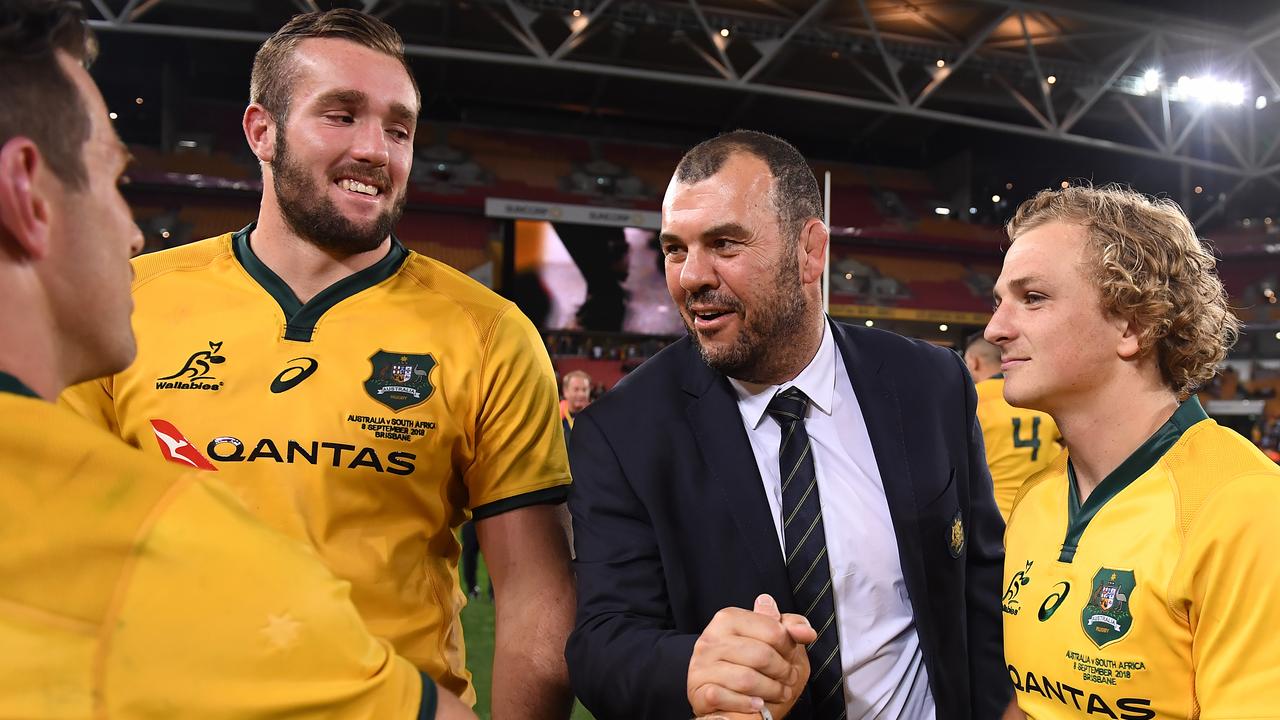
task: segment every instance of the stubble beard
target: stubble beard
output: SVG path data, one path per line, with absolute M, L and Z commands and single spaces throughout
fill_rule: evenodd
M 319 188 L 305 168 L 294 160 L 289 152 L 282 126 L 278 126 L 276 133 L 276 154 L 272 164 L 272 183 L 281 213 L 287 225 L 296 235 L 332 255 L 346 257 L 374 250 L 388 237 L 403 214 L 407 198 L 407 192 L 402 190 L 391 206 L 366 225 L 362 226 L 348 219 L 328 196 L 324 188 Z M 390 184 L 384 170 L 380 170 L 380 186 L 389 188 Z
M 713 369 L 733 378 L 746 382 L 770 384 L 780 368 L 790 365 L 791 356 L 800 349 L 797 340 L 803 335 L 809 320 L 809 303 L 804 294 L 799 271 L 799 263 L 793 252 L 786 252 L 773 279 L 773 287 L 767 302 L 746 315 L 740 299 L 710 290 L 691 295 L 686 300 L 686 310 L 690 315 L 682 314 L 686 329 L 704 361 Z M 731 308 L 742 317 L 742 327 L 730 346 L 721 349 L 709 347 L 703 343 L 688 319 L 693 313 L 688 307 L 698 302 Z

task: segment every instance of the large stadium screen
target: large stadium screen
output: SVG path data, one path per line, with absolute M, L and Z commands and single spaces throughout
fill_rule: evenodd
M 644 228 L 599 226 L 537 220 L 515 220 L 508 276 L 504 284 L 504 293 L 518 304 L 541 330 L 577 330 L 662 335 L 681 335 L 685 330 L 667 290 L 656 231 Z

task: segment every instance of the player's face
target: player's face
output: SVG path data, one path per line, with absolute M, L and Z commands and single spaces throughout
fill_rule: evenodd
M 118 186 L 129 156 L 109 121 L 106 105 L 88 72 L 69 56 L 59 52 L 58 60 L 77 87 L 91 123 L 91 135 L 81 151 L 88 178 L 83 188 L 72 188 L 53 177 L 51 194 L 56 204 L 51 222 L 54 247 L 48 280 L 55 321 L 66 339 L 61 349 L 67 383 L 84 381 L 123 370 L 132 362 L 136 349 L 130 321 L 132 270 L 128 260 L 142 248 L 143 237 Z
M 672 180 L 662 204 L 662 241 L 668 289 L 705 361 L 712 367 L 732 377 L 750 381 L 762 381 L 794 335 L 806 326 L 807 305 L 801 282 L 798 243 L 784 240 L 770 193 L 773 178 L 765 162 L 749 154 L 736 153 L 714 176 L 691 185 Z
M 295 232 L 319 246 L 344 256 L 372 250 L 386 239 L 403 212 L 411 163 L 418 102 L 411 80 L 399 61 L 382 53 L 345 40 L 322 38 L 302 41 L 292 57 L 296 76 L 286 124 L 276 127 L 276 151 L 271 165 L 273 188 L 286 221 Z
M 583 377 L 573 376 L 565 383 L 564 394 L 570 412 L 576 414 L 586 408 L 590 401 L 590 382 Z
M 1103 313 L 1100 289 L 1090 277 L 1091 257 L 1085 227 L 1053 221 L 1024 233 L 1015 240 L 1009 250 L 995 288 L 997 307 L 985 333 L 986 339 L 1001 348 L 1001 371 L 1005 374 L 1004 395 L 1009 404 L 1053 413 L 1088 402 L 1116 373 L 1125 360 L 1120 352 L 1126 323 Z

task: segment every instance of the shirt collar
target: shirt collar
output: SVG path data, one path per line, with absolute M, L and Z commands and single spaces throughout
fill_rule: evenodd
M 736 393 L 740 410 L 753 429 L 757 428 L 766 415 L 768 406 L 777 392 L 793 386 L 798 387 L 810 400 L 814 408 L 829 416 L 832 411 L 834 402 L 837 358 L 835 343 L 829 324 L 824 317 L 822 338 L 818 351 L 806 367 L 792 380 L 778 385 L 765 385 L 750 383 L 733 378 L 728 378 Z
M 39 395 L 16 377 L 10 374 L 0 371 L 0 392 L 40 399 Z

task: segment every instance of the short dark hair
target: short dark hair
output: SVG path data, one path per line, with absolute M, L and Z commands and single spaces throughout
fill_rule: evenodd
M 70 187 L 80 189 L 87 183 L 87 171 L 83 156 L 83 147 L 91 135 L 92 124 L 80 92 L 57 60 L 57 52 L 61 50 L 88 67 L 96 55 L 96 43 L 85 22 L 84 10 L 79 0 L 3 0 L 0 4 L 0 99 L 0 147 L 15 137 L 27 137 L 35 143 L 54 175 Z
M 795 243 L 803 226 L 811 218 L 822 218 L 822 201 L 816 178 L 811 168 L 797 149 L 781 138 L 762 132 L 739 129 L 721 135 L 701 143 L 688 151 L 678 163 L 675 173 L 676 180 L 683 183 L 696 183 L 711 177 L 720 171 L 731 156 L 737 153 L 746 153 L 763 161 L 769 168 L 774 180 L 771 190 L 771 199 L 778 214 L 779 227 L 788 243 Z
M 328 11 L 304 13 L 295 16 L 264 42 L 256 52 L 251 73 L 250 102 L 260 104 L 279 122 L 283 122 L 288 116 L 296 71 L 291 61 L 298 45 L 304 40 L 314 38 L 330 38 L 343 39 L 385 54 L 400 61 L 409 77 L 420 102 L 420 92 L 404 53 L 403 39 L 394 28 L 373 16 L 348 8 L 336 8 Z
M 999 363 L 1001 351 L 999 347 L 986 340 L 984 334 L 986 330 L 980 330 L 973 333 L 966 338 L 963 355 L 967 356 L 971 353 L 983 355 L 988 359 Z

